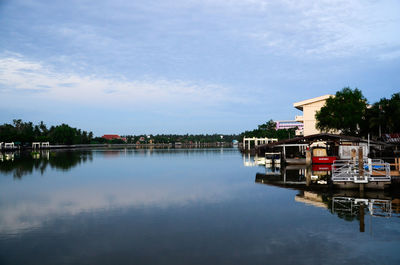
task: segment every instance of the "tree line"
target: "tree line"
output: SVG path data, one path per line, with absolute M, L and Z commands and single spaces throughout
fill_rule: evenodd
M 127 139 L 127 143 L 137 144 L 144 143 L 152 143 L 156 144 L 165 143 L 174 143 L 179 142 L 183 144 L 202 143 L 214 143 L 219 142 L 230 143 L 234 140 L 238 139 L 238 135 L 232 134 L 185 134 L 181 135 L 177 134 L 167 134 L 147 135 L 141 134 L 143 135 L 131 135 L 123 136 Z
M 19 142 L 22 144 L 29 144 L 33 142 L 50 142 L 53 144 L 65 144 L 69 145 L 74 144 L 86 144 L 91 143 L 93 137 L 93 133 L 82 130 L 81 129 L 73 128 L 66 124 L 56 125 L 58 126 L 52 126 L 49 128 L 41 121 L 40 123 L 35 125 L 31 122 L 24 122 L 20 119 L 14 119 L 12 124 L 6 124 L 0 125 L 0 142 Z
M 353 89 L 346 87 L 336 93 L 334 97 L 328 98 L 325 105 L 316 114 L 317 128 L 325 132 L 335 131 L 345 135 L 356 136 L 362 136 L 366 137 L 369 133 L 373 138 L 380 138 L 383 134 L 396 133 L 400 133 L 400 93 L 395 93 L 389 98 L 382 98 L 377 102 L 370 104 L 359 89 Z
M 242 133 L 241 133 L 239 138 L 242 139 L 245 137 L 252 137 L 265 138 L 263 137 L 272 138 L 276 138 L 280 140 L 288 139 L 296 137 L 295 132 L 297 128 L 285 129 L 280 129 L 276 130 L 276 124 L 272 119 L 267 122 L 258 126 L 257 129 L 246 131 Z

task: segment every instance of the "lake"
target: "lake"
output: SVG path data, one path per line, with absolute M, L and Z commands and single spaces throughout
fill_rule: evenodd
M 353 192 L 340 192 L 313 191 L 279 186 L 268 180 L 271 171 L 262 166 L 245 166 L 244 158 L 236 148 L 217 149 L 116 149 L 69 151 L 47 151 L 35 153 L 2 153 L 0 157 L 0 264 L 353 264 L 400 264 L 400 195 L 384 192 L 372 192 L 359 196 Z M 302 179 L 301 173 L 291 178 Z

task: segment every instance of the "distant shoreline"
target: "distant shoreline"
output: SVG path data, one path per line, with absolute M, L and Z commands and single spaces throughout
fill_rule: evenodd
M 96 148 L 151 148 L 149 147 L 158 148 L 197 148 L 220 147 L 233 147 L 233 143 L 219 142 L 213 143 L 199 143 L 195 144 L 177 143 L 174 144 L 172 143 L 144 144 L 86 144 L 64 145 L 51 145 L 47 147 L 43 148 L 21 147 L 16 147 L 13 149 L 7 149 L 3 148 L 1 151 L 29 150 L 36 151 L 58 149 L 73 149 Z

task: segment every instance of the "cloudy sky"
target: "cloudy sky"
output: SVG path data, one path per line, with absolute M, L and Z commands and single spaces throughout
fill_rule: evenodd
M 253 128 L 270 119 L 292 119 L 298 112 L 293 107 L 293 102 L 326 94 L 332 94 L 345 86 L 358 87 L 371 103 L 400 91 L 400 2 L 396 0 L 322 0 L 318 1 L 294 0 L 118 0 L 109 1 L 95 0 L 0 0 L 0 123 L 9 123 L 16 118 L 37 122 L 42 120 L 49 125 L 64 123 L 87 130 L 91 130 L 97 135 L 108 133 L 130 134 L 149 133 L 236 133 Z

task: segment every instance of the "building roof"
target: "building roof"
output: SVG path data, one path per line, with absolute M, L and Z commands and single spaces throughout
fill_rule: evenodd
M 108 134 L 104 135 L 101 137 L 109 140 L 115 139 L 119 139 L 122 138 L 118 135 L 114 134 Z
M 317 97 L 310 99 L 309 99 L 294 103 L 293 106 L 298 109 L 301 110 L 303 110 L 303 106 L 306 105 L 311 104 L 316 102 L 325 100 L 329 98 L 329 97 L 333 97 L 335 95 L 326 94 L 328 95 L 325 95 Z

